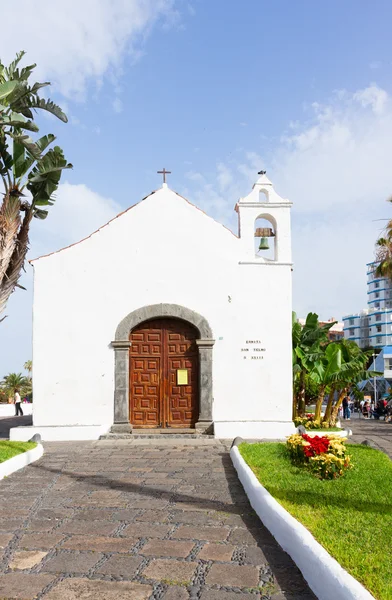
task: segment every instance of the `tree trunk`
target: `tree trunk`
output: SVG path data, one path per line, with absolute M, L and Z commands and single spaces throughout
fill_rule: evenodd
M 17 235 L 14 249 L 6 271 L 3 278 L 0 281 L 0 315 L 4 310 L 8 300 L 15 288 L 21 275 L 25 259 L 28 249 L 29 238 L 28 237 L 30 224 L 33 217 L 33 213 L 32 210 L 26 212 L 21 226 Z
M 319 391 L 318 397 L 316 402 L 315 415 L 315 421 L 320 421 L 321 415 L 321 410 L 324 397 L 325 393 L 326 386 L 325 385 L 321 385 Z
M 21 221 L 20 216 L 20 201 L 18 197 L 12 197 L 7 193 L 0 208 L 0 285 L 2 285 L 11 261 L 17 241 L 17 236 Z
M 297 416 L 297 397 L 294 391 L 293 392 L 293 396 L 292 413 L 292 419 L 294 420 Z
M 335 426 L 336 420 L 337 420 L 338 412 L 339 409 L 345 396 L 346 396 L 348 392 L 348 388 L 344 388 L 341 392 L 339 396 L 338 400 L 333 408 L 331 416 L 330 421 L 331 426 Z
M 302 417 L 305 413 L 306 402 L 305 393 L 306 395 L 305 375 L 305 371 L 303 370 L 300 375 L 300 386 L 298 394 L 298 415 Z
M 332 387 L 329 394 L 328 401 L 325 413 L 323 420 L 323 422 L 329 422 L 332 413 L 333 403 L 335 392 L 336 391 L 334 387 Z

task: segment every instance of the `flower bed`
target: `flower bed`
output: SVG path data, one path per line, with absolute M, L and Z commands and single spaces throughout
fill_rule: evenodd
M 391 502 L 392 494 L 392 461 L 384 454 L 367 446 L 347 444 L 355 467 L 336 479 L 322 480 L 313 476 L 308 469 L 292 464 L 286 443 L 266 443 L 250 444 L 244 443 L 239 446 L 239 451 L 261 483 L 288 512 L 308 529 L 322 546 L 354 577 L 359 581 L 379 600 L 392 600 L 392 571 L 390 563 L 392 520 Z
M 298 417 L 294 419 L 294 423 L 296 427 L 303 426 L 308 430 L 312 429 L 316 429 L 329 428 L 327 423 L 324 424 L 318 420 L 316 422 L 314 413 L 308 413 L 303 417 Z
M 294 423 L 296 427 L 302 426 L 309 430 L 323 430 L 336 431 L 340 431 L 340 427 L 330 427 L 329 423 L 318 420 L 315 420 L 315 415 L 312 413 L 308 413 L 303 417 L 298 417 L 294 419 Z
M 293 464 L 307 468 L 316 476 L 321 479 L 333 479 L 342 476 L 347 469 L 351 468 L 351 462 L 343 439 L 334 435 L 312 436 L 305 434 L 294 434 L 287 439 L 287 447 Z

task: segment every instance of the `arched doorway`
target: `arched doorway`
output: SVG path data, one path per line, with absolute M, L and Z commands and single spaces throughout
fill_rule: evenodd
M 195 428 L 201 432 L 211 431 L 213 425 L 212 416 L 213 394 L 213 376 L 212 372 L 214 339 L 212 331 L 208 322 L 203 316 L 188 308 L 180 305 L 163 303 L 145 306 L 132 311 L 121 320 L 116 329 L 115 338 L 111 343 L 114 353 L 114 401 L 113 424 L 110 432 L 117 434 L 129 434 L 132 430 L 130 415 L 130 362 L 131 334 L 138 326 L 157 319 L 172 319 L 182 321 L 192 326 L 197 333 L 197 338 L 195 342 L 198 352 L 198 394 L 197 405 L 199 413 L 196 417 Z
M 129 367 L 129 412 L 131 425 L 135 428 L 187 428 L 194 427 L 199 415 L 199 393 L 198 389 L 199 369 L 199 354 L 196 341 L 199 336 L 197 329 L 186 321 L 174 318 L 160 318 L 143 322 L 130 332 Z

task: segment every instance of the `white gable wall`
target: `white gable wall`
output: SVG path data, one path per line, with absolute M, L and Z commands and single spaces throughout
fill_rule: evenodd
M 243 245 L 236 236 L 167 188 L 163 188 L 117 218 L 81 243 L 35 261 L 33 346 L 34 426 L 65 425 L 104 425 L 109 428 L 113 421 L 114 371 L 114 352 L 111 345 L 117 325 L 130 312 L 147 305 L 166 303 L 182 305 L 202 315 L 211 327 L 216 341 L 213 350 L 213 416 L 218 436 L 257 435 L 245 422 L 254 422 L 261 433 L 260 421 L 284 422 L 286 427 L 291 427 L 291 271 L 288 265 L 240 264 Z M 246 341 L 261 340 L 264 358 L 259 360 L 244 359 Z M 269 437 L 276 437 L 271 424 Z

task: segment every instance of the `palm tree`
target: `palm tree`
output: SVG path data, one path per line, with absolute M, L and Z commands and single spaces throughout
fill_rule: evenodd
M 389 220 L 385 229 L 385 234 L 376 241 L 376 261 L 378 264 L 375 271 L 376 276 L 381 277 L 385 277 L 392 280 L 392 220 Z M 392 197 L 387 200 L 392 203 Z
M 330 385 L 328 401 L 324 416 L 323 421 L 333 426 L 337 418 L 338 412 L 344 397 L 348 394 L 350 389 L 355 389 L 357 383 L 375 376 L 375 372 L 366 370 L 367 365 L 373 350 L 367 351 L 362 351 L 356 343 L 352 341 L 344 339 L 334 343 L 340 346 L 341 356 L 341 362 L 340 367 L 335 373 L 332 378 L 333 380 Z M 335 403 L 335 395 L 337 395 L 337 399 Z
M 26 395 L 31 393 L 31 380 L 20 373 L 11 373 L 6 376 L 3 379 L 0 383 L 0 387 L 3 392 L 9 397 L 13 396 L 16 390 L 20 390 L 19 391 L 21 395 Z
M 33 110 L 46 110 L 65 123 L 67 118 L 60 108 L 51 101 L 39 97 L 38 90 L 51 84 L 47 82 L 30 85 L 28 81 L 36 65 L 35 64 L 19 69 L 18 65 L 25 53 L 21 51 L 7 68 L 0 63 L 0 175 L 4 188 L 4 196 L 0 209 L 0 314 L 2 313 L 11 294 L 17 286 L 21 274 L 28 249 L 30 224 L 33 218 L 45 219 L 48 213 L 44 207 L 54 204 L 54 194 L 58 187 L 63 169 L 73 168 L 64 158 L 63 152 L 59 146 L 46 150 L 55 141 L 53 133 L 34 140 L 25 132 L 38 132 L 38 127 L 34 120 Z M 30 194 L 25 194 L 26 189 Z
M 319 385 L 319 395 L 316 403 L 315 416 L 315 421 L 320 421 L 322 404 L 328 390 L 329 390 L 329 401 L 327 406 L 326 415 L 328 421 L 336 418 L 339 407 L 350 386 L 362 380 L 374 376 L 373 372 L 366 371 L 366 364 L 368 360 L 369 352 L 356 351 L 352 345 L 348 345 L 341 342 L 332 342 L 326 347 L 325 352 L 321 359 L 316 363 L 310 375 Z M 332 408 L 335 393 L 338 389 L 340 391 L 337 403 Z
M 294 390 L 293 401 L 293 419 L 298 415 L 303 415 L 305 411 L 306 376 L 314 369 L 314 365 L 320 360 L 324 352 L 323 348 L 328 342 L 327 332 L 332 327 L 334 323 L 329 323 L 320 327 L 317 314 L 313 313 L 308 313 L 304 327 L 299 323 L 295 312 L 293 312 L 292 319 L 292 345 Z
M 25 362 L 23 366 L 25 370 L 27 370 L 29 374 L 29 377 L 31 377 L 32 367 L 32 360 L 29 360 Z

